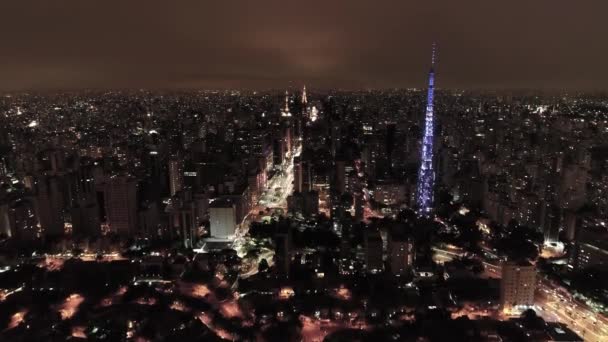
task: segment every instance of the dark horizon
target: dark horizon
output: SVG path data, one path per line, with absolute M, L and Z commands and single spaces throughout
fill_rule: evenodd
M 539 89 L 577 91 L 605 91 L 608 87 L 608 69 L 600 67 L 608 57 L 608 46 L 600 43 L 608 33 L 608 27 L 602 24 L 608 3 L 602 2 L 570 4 L 544 0 L 535 2 L 513 1 L 503 5 L 479 1 L 462 2 L 440 1 L 434 4 L 406 4 L 399 1 L 384 1 L 380 4 L 348 1 L 292 3 L 272 1 L 264 4 L 244 2 L 228 4 L 190 2 L 168 5 L 155 1 L 125 3 L 109 1 L 99 4 L 69 0 L 58 3 L 23 2 L 0 4 L 0 38 L 3 43 L 3 52 L 0 56 L 0 91 L 17 91 L 77 89 L 187 89 L 284 88 L 291 84 L 308 84 L 312 88 L 344 88 L 351 89 L 424 87 L 433 40 L 438 44 L 438 89 Z
M 298 86 L 291 85 L 259 88 L 251 87 L 228 87 L 188 88 L 184 87 L 178 88 L 130 88 L 126 87 L 102 88 L 60 88 L 5 90 L 0 90 L 0 96 L 17 96 L 28 95 L 43 96 L 84 95 L 88 94 L 97 95 L 104 93 L 114 93 L 127 95 L 142 92 L 153 95 L 174 94 L 189 94 L 209 92 L 226 92 L 235 91 L 244 93 L 271 94 L 282 97 L 287 89 L 290 96 L 301 94 L 302 86 L 306 86 L 308 93 L 318 94 L 370 92 L 395 92 L 414 91 L 422 93 L 426 92 L 426 87 L 389 87 L 367 88 L 327 87 L 316 87 L 303 83 Z M 540 96 L 544 97 L 561 96 L 574 96 L 603 97 L 608 95 L 608 89 L 580 89 L 520 88 L 454 88 L 436 87 L 437 94 L 458 93 L 473 95 L 522 96 Z

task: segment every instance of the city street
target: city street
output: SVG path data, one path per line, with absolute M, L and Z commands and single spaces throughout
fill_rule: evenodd
M 270 180 L 257 205 L 253 207 L 249 213 L 238 227 L 235 233 L 234 248 L 238 251 L 244 251 L 243 247 L 247 242 L 247 234 L 250 224 L 255 221 L 261 219 L 259 212 L 269 208 L 275 210 L 287 211 L 287 197 L 293 192 L 294 168 L 293 160 L 295 156 L 299 155 L 301 151 L 301 146 L 298 146 L 294 152 L 289 154 L 280 168 Z M 263 249 L 257 258 L 252 258 L 248 260 L 243 259 L 242 277 L 247 278 L 257 273 L 259 262 L 264 258 L 271 266 L 274 253 L 270 250 Z
M 294 157 L 300 155 L 301 151 L 301 146 L 299 146 L 291 153 L 289 153 L 287 157 L 274 175 L 268 182 L 267 187 L 260 199 L 259 203 L 260 207 L 273 209 L 278 208 L 285 210 L 287 209 L 287 197 L 292 193 L 294 177 Z
M 590 310 L 587 306 L 572 299 L 567 292 L 558 288 L 546 280 L 541 278 L 538 283 L 539 287 L 537 291 L 536 305 L 541 309 L 537 313 L 547 321 L 557 321 L 565 323 L 573 330 L 587 341 L 594 342 L 602 342 L 608 340 L 608 319 L 601 315 Z

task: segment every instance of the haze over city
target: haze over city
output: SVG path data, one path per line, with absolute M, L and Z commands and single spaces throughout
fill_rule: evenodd
M 511 88 L 567 90 L 604 90 L 608 85 L 608 70 L 602 66 L 608 58 L 608 45 L 602 43 L 608 33 L 604 15 L 608 9 L 606 1 L 587 1 L 575 4 L 567 1 L 513 1 L 497 3 L 485 1 L 435 1 L 422 4 L 391 0 L 379 1 L 224 1 L 187 1 L 171 4 L 161 1 L 5 1 L 0 6 L 0 39 L 3 43 L 0 58 L 0 90 L 44 90 L 94 88 L 282 88 L 287 84 L 308 84 L 319 88 L 340 87 L 349 89 L 364 88 L 420 87 L 425 77 L 420 68 L 427 58 L 430 42 L 435 41 L 441 48 L 442 88 Z

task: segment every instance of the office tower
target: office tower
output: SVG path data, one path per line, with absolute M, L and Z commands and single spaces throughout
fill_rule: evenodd
M 286 126 L 283 130 L 282 135 L 281 142 L 282 140 L 282 149 L 283 149 L 282 153 L 284 153 L 284 157 L 286 157 L 292 153 L 293 153 L 293 147 L 295 142 L 293 139 L 293 134 L 292 129 L 290 126 Z
M 170 192 L 171 196 L 175 196 L 175 194 L 183 188 L 184 182 L 184 169 L 182 160 L 177 157 L 169 159 L 169 180 Z
M 429 73 L 429 80 L 427 96 L 427 100 L 423 138 L 421 146 L 421 155 L 420 166 L 418 175 L 417 202 L 419 213 L 423 215 L 427 215 L 431 212 L 433 204 L 434 190 L 434 183 L 435 175 L 433 167 L 434 141 L 434 109 L 433 105 L 434 87 L 435 45 L 433 47 L 431 69 Z
M 331 208 L 331 217 L 335 220 L 341 220 L 347 218 L 351 218 L 351 208 L 352 210 L 354 200 L 352 195 L 349 193 L 344 193 L 341 195 L 333 194 L 331 202 L 332 203 Z
M 204 192 L 197 192 L 193 194 L 193 199 L 196 205 L 197 214 L 196 212 L 197 222 L 200 222 L 209 219 L 209 208 L 210 202 L 209 195 Z
M 209 207 L 210 225 L 210 230 L 211 236 L 221 238 L 228 238 L 233 236 L 235 232 L 237 224 L 236 215 L 237 210 L 235 201 L 229 198 L 219 198 L 212 202 Z
M 63 200 L 63 196 L 60 190 L 59 178 L 52 176 L 44 176 L 36 180 L 35 187 L 35 207 L 38 220 L 46 236 L 59 236 L 64 234 Z
M 388 236 L 388 242 L 387 251 L 390 270 L 393 275 L 400 276 L 406 273 L 413 262 L 413 244 L 408 238 L 399 234 L 391 233 Z
M 394 205 L 398 204 L 405 203 L 408 196 L 406 190 L 407 189 L 405 184 L 400 184 L 390 179 L 388 180 L 378 180 L 375 186 L 374 193 L 374 200 L 379 203 L 382 203 L 386 205 Z
M 568 266 L 572 271 L 581 271 L 590 267 L 606 270 L 608 270 L 608 230 L 604 227 L 588 227 L 579 231 L 577 235 L 574 248 L 572 252 Z
M 65 155 L 64 151 L 57 149 L 52 148 L 45 151 L 45 155 L 44 157 L 48 162 L 48 166 L 47 164 L 48 169 L 51 174 L 56 175 L 65 172 Z
M 274 152 L 273 150 L 274 165 L 280 166 L 278 165 L 280 165 L 284 162 L 286 153 L 287 152 L 286 145 L 284 138 L 281 134 L 280 136 L 275 137 L 273 141 L 273 146 Z
M 565 210 L 563 214 L 562 225 L 564 232 L 564 238 L 568 241 L 572 241 L 575 239 L 577 228 L 577 213 L 572 210 Z
M 303 162 L 300 156 L 294 158 L 294 191 L 297 192 L 302 192 L 303 190 Z
M 382 238 L 379 231 L 373 230 L 367 230 L 364 234 L 365 256 L 365 262 L 366 268 L 368 272 L 373 273 L 381 272 L 383 269 L 383 245 Z
M 192 248 L 196 242 L 197 218 L 196 204 L 192 197 L 191 191 L 182 191 L 177 198 L 172 201 L 170 208 L 172 227 L 178 234 L 182 238 L 183 244 L 185 248 Z
M 528 262 L 515 262 L 509 261 L 502 264 L 502 274 L 500 294 L 501 303 L 504 310 L 509 312 L 516 311 L 522 311 L 529 307 L 534 305 L 534 296 L 536 281 L 536 267 Z
M 306 160 L 299 156 L 294 158 L 294 191 L 300 192 L 304 192 L 311 191 L 313 187 L 313 175 L 312 164 L 310 161 Z
M 70 210 L 72 225 L 72 233 L 77 236 L 95 237 L 101 235 L 101 224 L 99 214 L 99 208 L 97 202 L 93 196 L 92 198 L 79 200 Z
M 140 205 L 138 213 L 138 228 L 141 236 L 148 237 L 148 238 L 157 237 L 163 235 L 163 233 L 168 233 L 167 231 L 161 230 L 159 214 L 158 204 L 155 202 L 146 201 Z
M 543 212 L 545 216 L 544 215 L 543 227 L 544 239 L 545 243 L 551 243 L 559 241 L 559 235 L 560 229 L 562 225 L 562 215 L 563 209 L 556 205 L 546 204 Z
M 357 192 L 353 195 L 354 201 L 353 200 L 354 210 L 354 217 L 356 221 L 360 221 L 364 219 L 365 207 L 365 203 L 363 195 L 361 192 Z
M 304 217 L 312 217 L 316 216 L 319 212 L 319 193 L 316 191 L 308 191 L 303 193 L 299 192 L 295 192 L 291 195 L 287 197 L 288 209 L 289 212 L 302 215 Z
M 92 237 L 101 235 L 101 223 L 99 203 L 96 198 L 95 179 L 95 174 L 96 168 L 92 165 L 82 165 L 74 172 L 67 174 L 69 192 L 70 214 L 73 234 L 82 237 Z
M 168 177 L 163 171 L 161 159 L 158 154 L 158 149 L 154 145 L 150 151 L 142 156 L 142 162 L 146 170 L 146 176 L 142 179 L 141 188 L 143 197 L 160 203 L 162 189 L 166 189 Z
M 339 194 L 343 194 L 346 190 L 346 169 L 345 171 L 346 162 L 342 160 L 336 160 L 335 165 L 335 191 Z
M 8 236 L 16 238 L 20 240 L 33 240 L 42 236 L 41 234 L 35 214 L 35 205 L 32 200 L 28 198 L 24 198 L 15 201 L 9 204 L 7 216 L 8 226 Z
M 137 226 L 137 185 L 135 180 L 126 175 L 116 175 L 109 178 L 106 182 L 104 189 L 105 210 L 107 221 L 111 231 L 120 235 L 127 236 L 132 236 L 136 234 Z
M 584 204 L 586 197 L 586 193 L 588 178 L 589 178 L 587 169 L 578 165 L 569 164 L 563 168 L 560 177 L 560 181 L 558 189 L 558 198 L 561 207 L 575 210 L 579 208 Z

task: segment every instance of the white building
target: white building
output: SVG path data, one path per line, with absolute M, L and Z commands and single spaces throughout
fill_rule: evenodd
M 534 297 L 536 281 L 536 270 L 535 266 L 527 262 L 505 262 L 502 266 L 502 274 L 500 294 L 501 303 L 505 311 L 521 311 L 534 305 Z
M 237 227 L 236 214 L 236 203 L 229 199 L 224 198 L 213 201 L 210 206 L 209 210 L 210 222 L 210 232 L 212 237 L 225 238 L 233 236 Z

